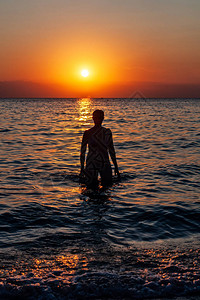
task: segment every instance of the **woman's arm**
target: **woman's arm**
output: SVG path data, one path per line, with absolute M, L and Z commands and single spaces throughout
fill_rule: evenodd
M 84 169 L 85 157 L 85 156 L 87 145 L 88 140 L 87 142 L 87 136 L 86 132 L 84 132 L 81 145 L 80 159 L 81 169 L 81 173 L 82 173 Z
M 115 168 L 115 176 L 116 174 L 119 178 L 120 176 L 120 175 L 117 162 L 116 157 L 116 155 L 113 142 L 112 133 L 110 130 L 110 135 L 108 147 L 109 153 Z

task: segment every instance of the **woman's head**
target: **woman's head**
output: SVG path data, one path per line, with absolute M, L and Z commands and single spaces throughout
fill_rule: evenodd
M 101 110 L 95 110 L 93 113 L 93 118 L 95 125 L 101 125 L 104 119 L 104 112 Z

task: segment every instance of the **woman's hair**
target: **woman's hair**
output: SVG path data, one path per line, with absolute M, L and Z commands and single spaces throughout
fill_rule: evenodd
M 93 113 L 93 118 L 94 122 L 97 121 L 102 123 L 102 122 L 104 119 L 104 111 L 100 110 L 95 110 Z

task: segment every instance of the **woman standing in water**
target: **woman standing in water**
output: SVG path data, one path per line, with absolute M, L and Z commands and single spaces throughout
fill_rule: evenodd
M 98 185 L 98 173 L 100 173 L 101 179 L 101 183 L 103 187 L 110 186 L 112 183 L 112 171 L 108 153 L 109 153 L 115 168 L 115 174 L 119 178 L 120 176 L 116 159 L 115 151 L 113 143 L 112 134 L 111 130 L 101 126 L 104 119 L 104 112 L 101 110 L 94 110 L 93 115 L 94 127 L 84 132 L 82 141 L 80 158 L 81 166 L 81 171 L 80 176 L 84 176 L 86 180 L 86 185 L 91 188 L 96 188 Z M 89 150 L 87 156 L 86 163 L 86 167 L 84 168 L 86 148 L 88 143 Z

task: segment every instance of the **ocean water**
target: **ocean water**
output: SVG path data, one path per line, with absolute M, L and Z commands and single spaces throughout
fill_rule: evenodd
M 97 99 L 84 98 L 80 99 L 0 99 L 0 289 L 0 299 L 170 299 L 174 297 L 184 299 L 198 299 L 200 292 L 199 246 L 200 228 L 199 192 L 200 180 L 200 99 Z M 104 126 L 112 130 L 121 179 L 104 192 L 91 192 L 79 183 L 79 160 L 81 139 L 84 131 L 93 125 L 91 114 L 97 108 L 105 110 Z

